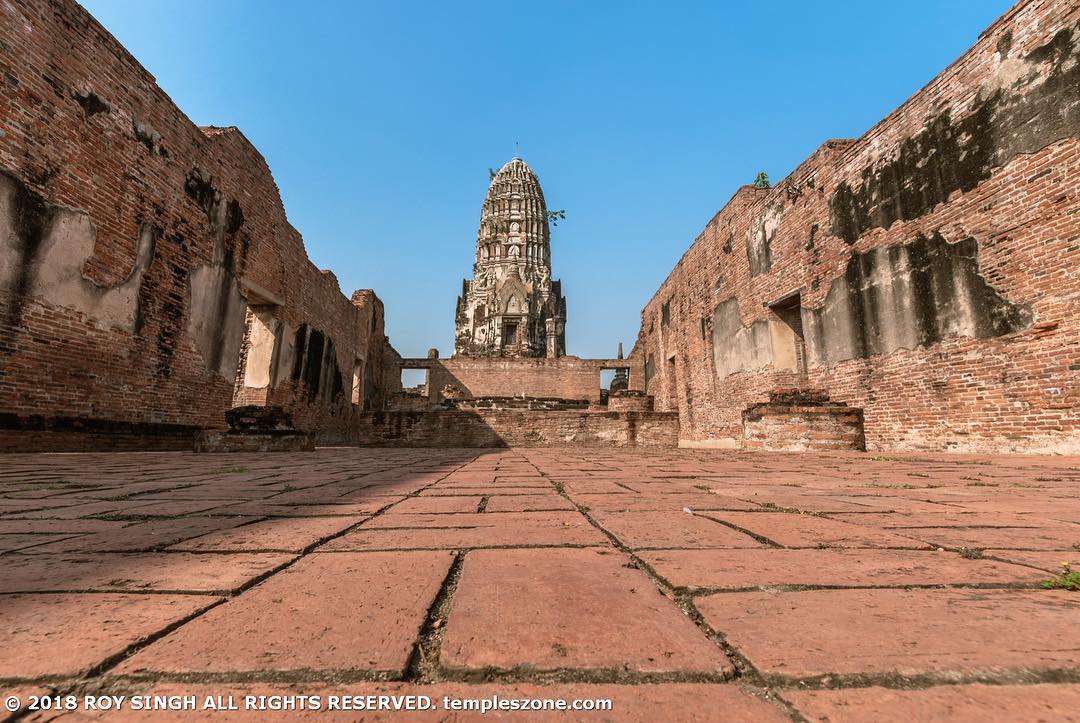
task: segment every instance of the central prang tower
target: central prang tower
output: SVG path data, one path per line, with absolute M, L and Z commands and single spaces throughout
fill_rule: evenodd
M 550 233 L 547 208 L 538 179 L 524 161 L 515 156 L 493 176 L 481 211 L 472 280 L 464 280 L 456 311 L 455 356 L 555 357 L 565 355 L 566 302 L 561 293 L 560 282 L 551 278 Z

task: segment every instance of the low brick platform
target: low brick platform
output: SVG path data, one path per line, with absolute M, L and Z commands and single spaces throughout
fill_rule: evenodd
M 651 412 L 654 408 L 654 398 L 642 391 L 636 390 L 620 390 L 611 392 L 608 396 L 608 409 L 611 411 L 632 411 Z
M 360 414 L 354 417 L 354 438 L 360 446 L 437 448 L 546 447 L 645 447 L 675 448 L 678 443 L 678 414 L 669 412 L 558 410 L 481 410 L 385 411 Z
M 1069 720 L 1080 707 L 1080 593 L 1042 588 L 1067 563 L 1080 566 L 1080 459 L 935 457 L 640 450 L 321 450 L 302 456 L 142 454 L 6 455 L 0 477 L 0 627 L 6 634 L 0 661 L 0 693 L 19 696 L 80 694 L 234 696 L 321 696 L 426 695 L 442 707 L 444 698 L 610 699 L 611 713 L 502 713 L 498 720 L 940 720 Z M 329 712 L 324 709 L 277 716 L 350 720 L 484 720 L 440 709 L 421 714 Z M 62 721 L 106 715 L 82 709 L 59 716 Z M 238 712 L 236 718 L 263 720 L 267 711 Z M 175 720 L 217 716 L 178 712 Z
M 743 447 L 747 449 L 761 449 L 775 451 L 821 451 L 838 450 L 861 451 L 866 449 L 862 410 L 843 403 L 830 401 L 825 393 L 818 391 L 783 391 L 771 393 L 769 401 L 751 406 L 743 411 Z
M 572 399 L 529 397 L 500 397 L 490 396 L 450 400 L 444 400 L 442 404 L 448 408 L 462 410 L 521 410 L 554 411 L 587 410 L 590 404 L 587 399 Z

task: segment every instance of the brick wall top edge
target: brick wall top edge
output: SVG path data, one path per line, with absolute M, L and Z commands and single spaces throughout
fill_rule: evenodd
M 874 139 L 881 135 L 905 112 L 922 97 L 930 95 L 965 63 L 970 61 L 984 51 L 997 31 L 1008 24 L 1023 10 L 1031 5 L 1054 0 L 1020 0 L 980 33 L 975 43 L 971 46 L 860 136 L 854 139 L 828 139 L 784 177 L 772 185 L 771 189 L 764 191 L 749 185 L 740 186 L 729 199 L 710 219 L 680 257 L 672 269 L 641 309 L 642 317 L 669 285 L 687 257 L 701 241 L 710 227 L 720 219 L 746 191 L 758 193 L 757 197 L 750 197 L 750 203 L 760 209 L 772 202 L 784 189 L 785 184 L 791 180 L 805 177 L 826 164 L 837 168 L 864 151 Z M 1077 14 L 1076 9 L 1065 16 Z
M 345 312 L 352 307 L 350 299 L 342 292 L 335 276 L 330 279 L 310 259 L 302 234 L 290 223 L 280 195 L 280 189 L 264 156 L 239 128 L 233 125 L 219 126 L 197 126 L 157 83 L 155 77 L 98 21 L 83 7 L 72 0 L 46 0 L 44 5 L 26 0 L 15 0 L 14 6 L 28 17 L 35 17 L 44 12 L 55 16 L 65 23 L 97 38 L 100 42 L 96 51 L 111 54 L 133 73 L 148 83 L 148 90 L 164 108 L 168 109 L 181 124 L 181 132 L 210 145 L 203 157 L 227 157 L 224 152 L 213 153 L 214 145 L 221 144 L 239 154 L 245 161 L 244 172 L 265 177 L 265 182 L 277 195 L 269 201 L 280 210 L 284 223 L 280 237 L 283 242 L 298 245 L 304 259 L 303 268 L 294 270 L 317 287 L 330 286 L 329 291 L 336 291 L 338 298 L 332 302 Z M 34 187 L 32 179 L 22 179 Z

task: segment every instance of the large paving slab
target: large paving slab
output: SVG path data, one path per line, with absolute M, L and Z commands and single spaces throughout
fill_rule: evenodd
M 679 510 L 675 511 L 658 511 L 620 512 L 598 511 L 590 513 L 603 528 L 617 537 L 628 546 L 634 549 L 669 548 L 720 548 L 759 547 L 763 544 L 752 537 L 708 518 Z
M 364 517 L 330 516 L 326 517 L 307 517 L 295 519 L 271 519 L 244 525 L 190 539 L 167 548 L 173 550 L 204 552 L 211 551 L 299 552 L 316 543 L 341 532 L 363 521 Z
M 1064 567 L 1073 570 L 1080 570 L 1080 549 L 1061 551 L 1039 551 L 1005 550 L 988 549 L 983 551 L 984 556 L 1007 561 L 1011 563 L 1026 565 L 1048 571 L 1060 572 Z
M 303 669 L 388 671 L 402 673 L 428 609 L 449 570 L 451 555 L 441 552 L 414 552 L 323 555 L 308 557 L 243 594 L 210 611 L 133 656 L 119 667 L 120 672 L 186 672 L 285 671 Z
M 571 501 L 552 492 L 547 494 L 525 495 L 509 495 L 497 494 L 490 496 L 485 508 L 486 512 L 527 512 L 575 509 Z
M 107 553 L 101 554 L 0 555 L 0 593 L 25 592 L 107 590 L 119 592 L 172 591 L 210 593 L 225 593 L 232 592 L 254 579 L 283 565 L 293 559 L 294 555 L 278 553 L 248 553 L 229 555 L 202 555 L 183 553 L 140 553 L 132 554 Z
M 134 552 L 161 549 L 185 540 L 250 522 L 254 518 L 236 517 L 178 517 L 135 523 L 101 532 L 73 537 L 33 548 L 34 553 L 75 552 Z
M 374 518 L 359 528 L 328 542 L 318 549 L 323 552 L 342 551 L 411 549 L 449 549 L 522 546 L 603 545 L 609 544 L 606 537 L 577 512 L 557 511 L 526 513 L 387 514 Z
M 626 557 L 614 550 L 491 550 L 468 553 L 443 638 L 443 665 L 456 669 L 513 668 L 554 669 L 603 669 L 652 673 L 699 672 L 724 675 L 733 670 L 722 652 L 668 599 L 660 593 L 645 574 L 628 566 Z
M 796 678 L 835 674 L 968 675 L 1012 669 L 1080 669 L 1080 597 L 1062 591 L 863 589 L 859 590 L 820 590 L 782 593 L 740 592 L 701 597 L 695 602 L 705 619 L 764 674 Z
M 484 496 L 480 495 L 467 496 L 412 497 L 394 506 L 393 511 L 395 515 L 407 514 L 469 513 L 476 512 Z
M 756 587 L 813 586 L 862 586 L 869 587 L 923 585 L 1034 584 L 1047 578 L 1043 572 L 1023 566 L 982 559 L 966 559 L 957 554 L 944 551 L 858 549 L 765 549 L 707 550 L 665 550 L 640 552 L 641 558 L 675 587 L 710 589 L 742 589 Z
M 738 512 L 703 512 L 702 516 L 722 521 L 786 547 L 846 547 L 869 548 L 926 548 L 928 544 L 898 534 L 860 525 L 828 519 L 813 515 L 773 512 L 742 513 Z
M 937 545 L 951 547 L 982 548 L 997 548 L 1027 550 L 1054 550 L 1071 551 L 1080 547 L 1080 525 L 1036 527 L 961 527 L 907 528 L 895 531 L 911 538 Z
M 0 678 L 30 679 L 42 676 L 78 675 L 214 602 L 214 598 L 203 596 L 92 594 L 17 594 L 0 598 L 0 630 L 4 630 L 4 642 L 0 658 Z

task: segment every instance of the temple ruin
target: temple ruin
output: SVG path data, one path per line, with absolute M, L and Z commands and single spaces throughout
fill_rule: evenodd
M 472 280 L 465 280 L 457 304 L 455 354 L 463 356 L 557 357 L 565 354 L 566 299 L 561 295 L 561 282 L 552 279 L 548 209 L 538 179 L 521 158 L 515 157 L 504 165 L 492 178 L 482 209 L 477 238 Z
M 108 32 L 71 0 L 9 3 L 0 8 L 4 105 L 0 143 L 0 450 L 190 449 L 197 434 L 223 428 L 226 410 L 246 405 L 277 407 L 318 444 L 442 446 L 567 445 L 1067 453 L 1080 451 L 1080 322 L 1076 268 L 1080 189 L 1080 15 L 1068 2 L 1024 0 L 995 22 L 964 55 L 858 139 L 829 140 L 773 188 L 741 187 L 708 223 L 657 291 L 643 290 L 640 334 L 626 358 L 584 359 L 567 353 L 564 289 L 552 276 L 549 212 L 536 174 L 516 156 L 494 174 L 481 209 L 472 279 L 464 280 L 454 319 L 454 354 L 403 359 L 386 338 L 382 303 L 372 289 L 343 294 L 332 271 L 316 268 L 287 220 L 273 178 L 261 155 L 236 128 L 196 127 Z M 400 388 L 401 369 L 423 369 L 427 381 L 413 391 Z M 599 374 L 613 369 L 618 383 L 603 390 Z
M 740 721 L 763 723 L 1077 720 L 1080 706 L 1080 455 L 1080 379 L 1080 4 L 1066 0 L 1019 0 L 954 63 L 857 139 L 828 140 L 772 188 L 735 188 L 655 289 L 643 288 L 637 339 L 599 340 L 609 358 L 576 357 L 573 321 L 588 314 L 568 250 L 552 266 L 550 218 L 538 176 L 561 193 L 539 162 L 514 158 L 472 191 L 482 204 L 475 247 L 467 219 L 453 253 L 475 262 L 453 309 L 460 272 L 420 280 L 446 292 L 436 313 L 455 347 L 403 356 L 389 338 L 383 302 L 373 289 L 343 290 L 332 270 L 317 268 L 287 217 L 268 163 L 238 128 L 196 127 L 131 55 L 74 0 L 0 0 L 0 18 L 0 662 L 5 720 Z M 294 8 L 325 45 L 354 54 L 364 21 L 410 57 L 436 34 L 483 71 L 481 93 L 498 85 L 505 49 L 581 72 L 568 44 L 530 37 L 548 7 L 507 5 L 479 22 L 458 8 L 363 8 L 334 36 L 322 27 L 353 10 L 344 2 L 331 9 Z M 699 27 L 710 43 L 725 38 L 701 7 L 685 14 L 652 3 L 635 26 L 633 9 L 579 6 L 611 37 L 596 39 L 574 11 L 574 39 L 617 74 L 638 71 L 640 32 L 688 46 L 671 28 Z M 820 8 L 783 19 L 797 38 L 842 44 L 882 28 L 857 5 L 802 27 Z M 288 11 L 269 3 L 192 16 L 192 32 L 248 33 L 264 46 L 273 33 L 229 21 Z M 533 113 L 551 86 L 539 82 L 506 106 L 510 118 Z M 603 256 L 586 283 L 628 285 L 629 274 L 605 273 L 630 257 Z M 400 92 L 393 55 L 375 44 L 380 81 Z M 684 93 L 725 93 L 703 73 L 678 79 Z M 415 203 L 431 203 L 433 184 L 403 167 Z M 319 54 L 295 53 L 299 73 L 324 73 Z M 778 33 L 777 7 L 766 5 L 756 34 Z M 445 97 L 406 89 L 410 101 L 441 111 Z M 579 170 L 606 193 L 612 175 Z M 502 72 L 513 95 L 529 74 Z M 489 44 L 491 28 L 510 29 L 507 45 Z M 767 74 L 717 62 L 720 73 Z M 466 112 L 492 115 L 490 104 L 466 103 Z

